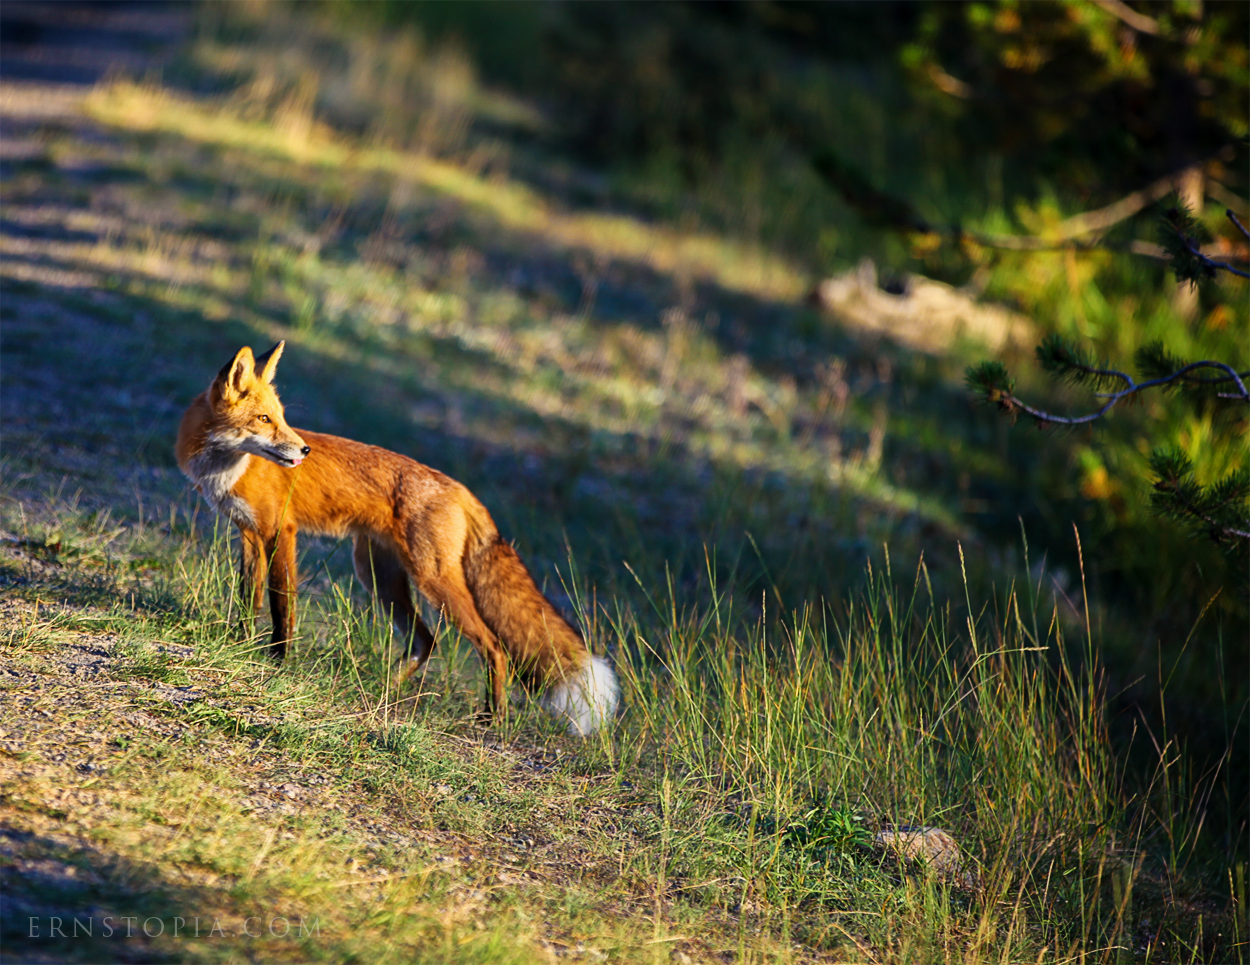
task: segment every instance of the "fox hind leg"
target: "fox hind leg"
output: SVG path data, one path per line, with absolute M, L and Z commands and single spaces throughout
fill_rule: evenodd
M 356 536 L 353 547 L 353 564 L 357 578 L 378 603 L 383 611 L 389 614 L 397 633 L 405 642 L 409 673 L 419 671 L 430 657 L 434 644 L 434 637 L 416 610 L 412 600 L 409 577 L 403 565 L 395 553 L 374 540 L 364 536 Z
M 508 664 L 506 652 L 492 630 L 488 627 L 478 610 L 461 570 L 457 567 L 448 567 L 437 573 L 418 575 L 417 589 L 433 605 L 437 607 L 470 639 L 485 665 L 488 683 L 488 717 L 495 719 L 507 710 L 506 691 L 508 676 Z

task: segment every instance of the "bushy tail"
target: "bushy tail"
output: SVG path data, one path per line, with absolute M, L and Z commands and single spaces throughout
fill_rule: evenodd
M 502 540 L 492 525 L 472 538 L 464 559 L 465 579 L 479 613 L 508 653 L 514 671 L 532 688 L 542 692 L 541 705 L 555 716 L 567 719 L 569 732 L 584 737 L 612 719 L 619 701 L 619 686 L 612 668 L 603 657 L 592 657 L 581 635 L 569 625 L 540 591 L 513 547 Z
M 581 670 L 551 686 L 541 699 L 542 706 L 554 716 L 567 720 L 569 732 L 581 736 L 589 735 L 611 719 L 619 702 L 619 684 L 612 668 L 605 658 L 594 655 Z

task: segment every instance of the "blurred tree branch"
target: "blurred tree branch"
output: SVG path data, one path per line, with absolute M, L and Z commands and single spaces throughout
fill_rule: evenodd
M 1005 412 L 1013 414 L 1024 413 L 1040 424 L 1074 426 L 1090 423 L 1100 418 L 1121 402 L 1148 389 L 1176 386 L 1208 394 L 1221 387 L 1232 388 L 1231 392 L 1214 391 L 1214 398 L 1250 403 L 1250 392 L 1246 386 L 1250 371 L 1239 372 L 1225 363 L 1209 360 L 1186 363 L 1169 356 L 1160 342 L 1150 343 L 1138 352 L 1135 360 L 1140 373 L 1165 371 L 1140 383 L 1124 372 L 1094 363 L 1071 342 L 1052 334 L 1035 351 L 1040 366 L 1057 378 L 1078 385 L 1087 383 L 1097 387 L 1123 386 L 1117 391 L 1096 391 L 1094 396 L 1106 399 L 1105 403 L 1093 413 L 1073 417 L 1063 416 L 1033 407 L 1014 395 L 1014 383 L 1002 363 L 989 361 L 970 367 L 966 374 L 967 384 Z M 1213 377 L 1202 374 L 1206 369 L 1222 373 Z
M 1164 261 L 1170 256 L 1166 247 L 1149 241 L 1107 242 L 1099 238 L 1081 240 L 1082 235 L 1099 235 L 1137 214 L 1153 203 L 1175 191 L 1184 171 L 1173 172 L 1104 207 L 1069 217 L 1045 236 L 997 235 L 967 230 L 960 225 L 934 226 L 922 217 L 907 200 L 898 198 L 876 188 L 856 169 L 829 150 L 821 150 L 811 158 L 815 170 L 853 208 L 870 224 L 883 228 L 934 236 L 953 243 L 968 242 L 986 248 L 1020 251 L 1105 250 L 1125 252 Z
M 1136 191 L 1105 207 L 1073 216 L 1060 224 L 1054 233 L 1057 238 L 1065 240 L 1075 238 L 1082 235 L 1106 230 L 1138 213 L 1150 204 L 1166 196 L 1176 189 L 1177 182 L 1183 171 L 1160 178 L 1146 187 Z
M 1097 5 L 1107 12 L 1116 17 L 1136 31 L 1154 36 L 1159 34 L 1159 24 L 1155 19 L 1139 12 L 1130 7 L 1121 0 L 1093 0 Z

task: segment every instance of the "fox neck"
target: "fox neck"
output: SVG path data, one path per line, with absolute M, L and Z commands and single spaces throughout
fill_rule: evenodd
M 201 493 L 215 509 L 242 525 L 254 523 L 254 515 L 249 504 L 233 494 L 233 488 L 249 467 L 250 454 L 215 443 L 209 438 L 199 452 L 190 458 L 188 465 L 189 475 Z

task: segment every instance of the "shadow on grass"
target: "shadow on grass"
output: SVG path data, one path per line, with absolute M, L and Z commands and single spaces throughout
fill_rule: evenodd
M 155 864 L 133 860 L 101 846 L 0 825 L 0 884 L 0 928 L 6 961 L 51 962 L 175 962 L 218 961 L 233 954 L 252 960 L 324 958 L 346 960 L 349 953 L 325 955 L 325 947 L 342 943 L 332 935 L 333 922 L 292 912 L 286 902 L 240 884 L 228 890 L 216 885 L 197 885 L 175 880 Z
M 256 937 L 240 934 L 243 916 L 223 900 L 225 896 L 217 890 L 174 881 L 159 866 L 134 861 L 104 848 L 62 836 L 48 836 L 0 825 L 0 934 L 6 962 L 182 962 L 220 959 L 224 946 L 247 943 L 262 957 L 264 944 L 279 944 L 266 930 L 267 920 L 282 917 L 280 912 L 250 911 L 249 929 Z
M 565 561 L 570 548 L 593 583 L 614 594 L 634 592 L 631 578 L 622 579 L 620 562 L 625 559 L 650 582 L 661 584 L 669 573 L 681 587 L 692 589 L 709 573 L 704 547 L 717 547 L 711 575 L 752 599 L 764 592 L 790 607 L 812 599 L 836 600 L 859 586 L 864 563 L 888 541 L 908 569 L 923 548 L 938 591 L 960 596 L 955 538 L 980 542 L 962 523 L 965 509 L 989 544 L 968 555 L 974 589 L 1011 568 L 1022 528 L 1070 573 L 1077 569 L 1075 546 L 1062 522 L 1079 516 L 1080 506 L 1043 495 L 1046 463 L 1065 458 L 1063 439 L 1029 447 L 1004 445 L 1005 426 L 990 413 L 976 413 L 972 401 L 942 373 L 942 363 L 876 339 L 859 342 L 844 332 L 813 328 L 795 356 L 793 327 L 802 311 L 709 287 L 707 296 L 790 320 L 785 324 L 761 324 L 754 358 L 802 375 L 838 353 L 852 361 L 860 407 L 837 426 L 792 424 L 785 437 L 766 441 L 795 465 L 745 465 L 691 448 L 681 412 L 659 411 L 632 431 L 616 431 L 524 406 L 497 387 L 503 359 L 448 332 L 419 330 L 396 336 L 345 320 L 318 319 L 310 330 L 298 326 L 286 311 L 262 302 L 247 302 L 246 318 L 215 321 L 149 293 L 152 280 L 136 270 L 114 270 L 107 300 L 49 285 L 41 293 L 76 309 L 92 327 L 77 340 L 84 356 L 70 379 L 63 364 L 49 374 L 97 412 L 101 385 L 124 385 L 127 396 L 159 399 L 156 418 L 122 432 L 143 432 L 143 458 L 172 469 L 172 442 L 183 407 L 240 344 L 262 344 L 280 334 L 293 340 L 279 376 L 292 424 L 349 435 L 414 457 L 462 480 L 494 509 L 506 534 L 520 537 L 525 555 L 541 572 Z M 842 451 L 863 453 L 871 446 L 870 404 L 902 424 L 903 430 L 884 435 L 880 465 L 840 478 L 805 450 L 804 435 L 834 434 Z M 184 284 L 179 303 L 239 297 L 231 291 Z M 507 287 L 508 255 L 486 272 L 489 285 Z M 15 357 L 36 351 L 35 364 L 49 364 L 41 343 L 25 346 L 19 328 Z M 886 357 L 899 375 L 894 384 L 881 384 L 873 374 Z M 70 434 L 109 432 L 89 419 L 71 424 Z M 567 254 L 535 247 L 536 256 L 566 265 Z M 89 358 L 110 359 L 111 365 L 91 368 Z M 74 264 L 49 257 L 44 262 L 65 269 Z M 135 368 L 134 359 L 147 357 L 158 364 Z M 116 418 L 139 422 L 128 411 Z

